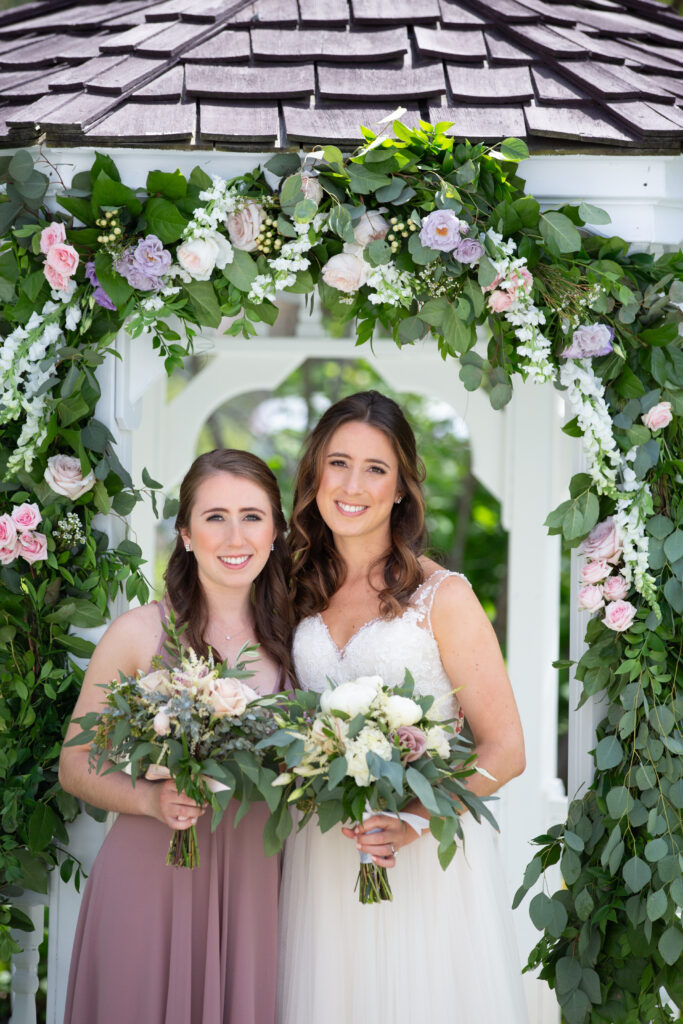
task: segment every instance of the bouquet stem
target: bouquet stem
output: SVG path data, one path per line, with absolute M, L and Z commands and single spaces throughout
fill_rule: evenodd
M 387 869 L 371 863 L 361 862 L 356 887 L 359 892 L 359 899 L 362 904 L 378 903 L 382 901 L 393 901 L 393 896 L 388 877 Z
M 166 865 L 177 867 L 194 868 L 199 866 L 200 862 L 196 828 L 193 824 L 188 830 L 175 830 L 172 836 L 166 861 Z

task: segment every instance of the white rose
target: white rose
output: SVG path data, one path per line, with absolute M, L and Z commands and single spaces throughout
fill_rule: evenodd
M 354 229 L 354 237 L 357 243 L 364 247 L 373 241 L 384 239 L 390 230 L 390 225 L 380 213 L 376 211 L 367 211 L 361 217 Z
M 384 709 L 386 715 L 389 728 L 393 731 L 403 726 L 415 725 L 422 717 L 422 710 L 416 702 L 408 698 L 397 695 L 391 695 L 386 701 Z
M 235 248 L 245 251 L 254 251 L 257 246 L 257 238 L 261 230 L 262 224 L 266 216 L 264 209 L 258 203 L 250 203 L 241 210 L 231 214 L 226 218 L 225 223 L 231 241 Z
M 54 492 L 75 500 L 93 487 L 95 483 L 95 476 L 92 470 L 83 478 L 80 461 L 77 457 L 62 454 L 50 457 L 43 477 Z
M 177 249 L 176 256 L 178 263 L 195 281 L 206 281 L 210 279 L 219 257 L 219 247 L 214 238 L 207 234 L 207 237 L 192 239 L 181 244 Z
M 314 201 L 318 206 L 323 196 L 323 190 L 318 180 L 317 176 L 301 174 L 301 188 L 305 198 Z
M 215 243 L 217 249 L 217 253 L 215 261 L 215 266 L 220 270 L 233 261 L 233 248 L 224 235 L 217 231 L 206 231 L 204 238 Z
M 325 283 L 345 293 L 354 293 L 367 282 L 368 275 L 371 268 L 366 262 L 357 256 L 347 252 L 343 252 L 330 258 L 322 269 L 322 276 Z
M 352 718 L 359 714 L 367 714 L 373 701 L 377 694 L 377 686 L 373 684 L 372 677 L 366 677 L 358 680 L 341 684 L 335 688 L 324 691 L 321 697 L 321 708 L 323 712 L 341 711 L 347 714 Z
M 448 759 L 450 755 L 450 746 L 447 733 L 441 726 L 433 726 L 426 731 L 427 749 L 435 752 L 444 759 Z

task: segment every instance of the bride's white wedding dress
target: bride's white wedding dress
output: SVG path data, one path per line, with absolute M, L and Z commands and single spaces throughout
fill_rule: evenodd
M 281 891 L 278 1015 L 281 1024 L 528 1024 L 509 897 L 503 879 L 496 832 L 487 822 L 478 823 L 464 815 L 465 849 L 460 848 L 446 871 L 441 871 L 436 852 L 437 843 L 430 833 L 401 849 L 390 875 L 394 901 L 362 906 L 354 889 L 359 863 L 358 850 L 336 827 L 322 835 L 314 818 L 286 843 Z M 431 630 L 430 613 L 436 589 L 450 573 L 440 569 L 423 583 L 400 618 L 366 623 L 339 651 L 320 615 L 304 619 L 296 630 L 293 651 L 299 685 L 309 689 L 324 690 L 328 677 L 339 683 L 363 675 L 380 674 L 388 684 L 399 685 L 408 667 L 419 692 L 441 698 L 445 718 L 462 716 Z

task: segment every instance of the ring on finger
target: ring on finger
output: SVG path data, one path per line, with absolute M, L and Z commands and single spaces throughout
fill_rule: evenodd
M 391 847 L 392 856 L 396 859 L 397 855 L 397 851 L 395 846 L 393 845 L 395 844 L 391 844 L 390 843 Z

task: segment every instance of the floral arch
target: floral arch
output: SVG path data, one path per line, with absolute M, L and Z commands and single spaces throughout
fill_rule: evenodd
M 115 595 L 147 600 L 140 550 L 130 539 L 110 544 L 95 516 L 127 516 L 144 497 L 154 502 L 160 485 L 146 473 L 135 482 L 118 459 L 112 434 L 95 417 L 101 367 L 122 324 L 133 338 L 147 335 L 171 374 L 191 349 L 196 330 L 230 321 L 228 333 L 250 339 L 258 322 L 274 323 L 277 290 L 316 295 L 336 322 L 355 320 L 358 343 L 389 335 L 401 347 L 430 335 L 444 359 L 456 358 L 466 390 L 483 389 L 496 410 L 510 401 L 514 375 L 563 388 L 576 416 L 564 429 L 584 442 L 588 470 L 569 481 L 570 498 L 547 516 L 548 530 L 586 553 L 579 601 L 590 612 L 586 650 L 576 668 L 586 698 L 605 690 L 609 701 L 595 750 L 595 780 L 587 792 L 571 802 L 567 820 L 538 838 L 538 851 L 527 868 L 517 901 L 559 860 L 565 885 L 557 893 L 536 892 L 528 909 L 542 936 L 529 960 L 554 987 L 567 1022 L 673 1020 L 665 1002 L 682 1000 L 676 965 L 683 947 L 680 809 L 683 803 L 678 675 L 683 605 L 683 504 L 681 500 L 680 417 L 683 406 L 683 362 L 679 330 L 683 300 L 683 254 L 631 254 L 623 239 L 592 234 L 587 226 L 607 224 L 607 214 L 588 203 L 543 213 L 515 171 L 527 148 L 511 138 L 496 148 L 453 142 L 444 123 L 412 130 L 394 121 L 392 139 L 363 130 L 367 145 L 349 160 L 331 145 L 304 156 L 283 153 L 234 180 L 150 171 L 144 190 L 125 186 L 112 159 L 101 154 L 56 197 L 65 214 L 54 220 L 43 205 L 48 182 L 25 150 L 0 160 L 7 198 L 0 206 L 0 292 L 6 329 L 1 349 L 0 457 L 2 461 L 0 644 L 0 768 L 3 780 L 1 884 L 45 891 L 49 869 L 78 877 L 78 864 L 61 853 L 79 805 L 58 787 L 55 766 L 63 728 L 93 645 L 69 630 L 100 626 Z M 0 909 L 0 954 L 13 951 L 9 928 L 26 922 L 8 897 Z M 477 342 L 477 326 L 488 323 L 492 335 L 485 352 Z

